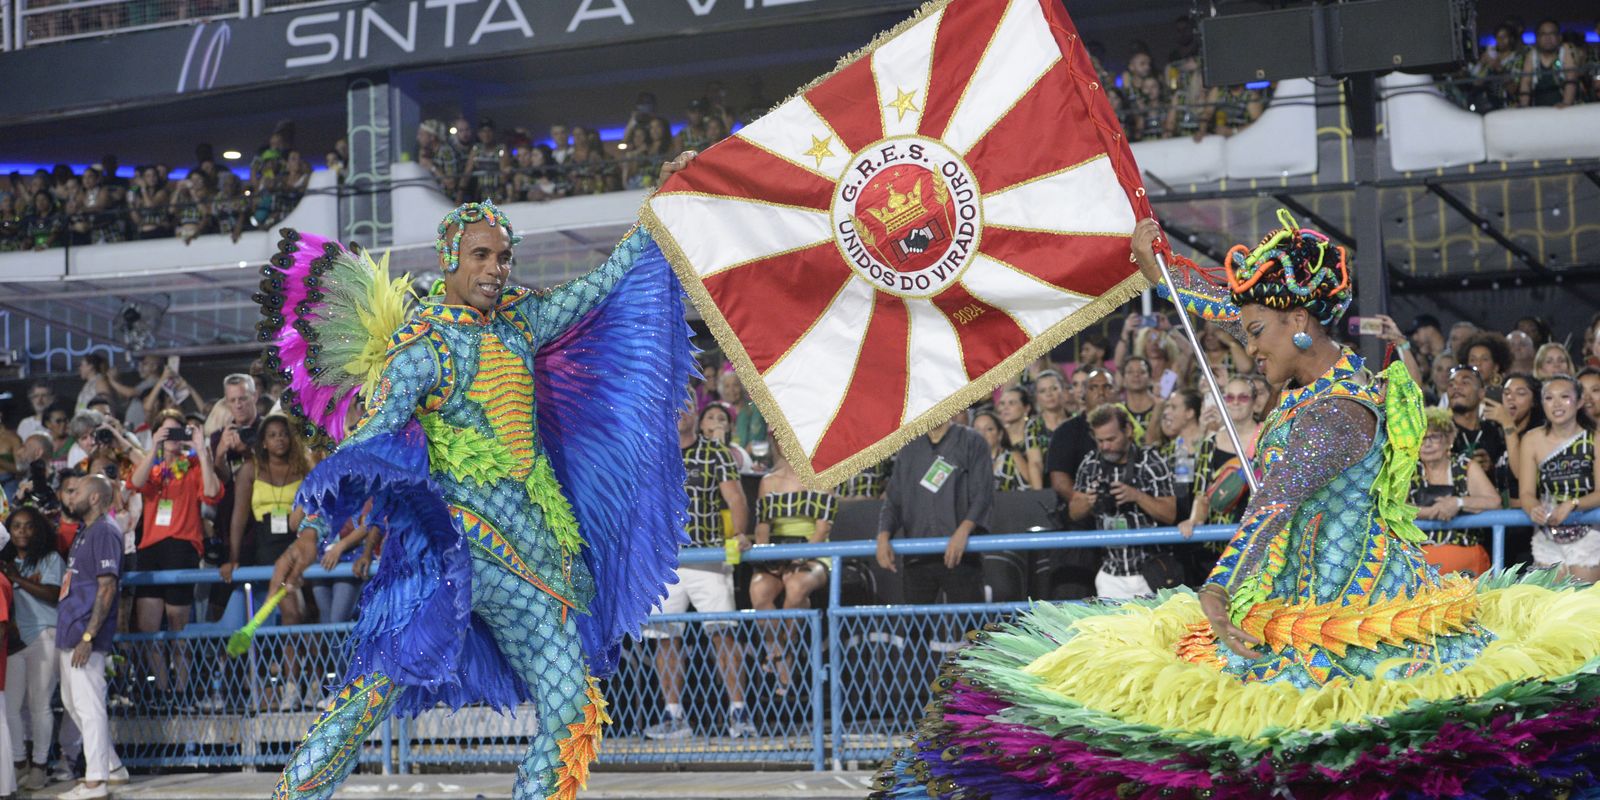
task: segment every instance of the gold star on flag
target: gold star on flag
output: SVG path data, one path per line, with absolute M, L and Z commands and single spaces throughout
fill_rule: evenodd
M 914 103 L 915 92 L 909 92 L 902 90 L 897 87 L 897 98 L 884 106 L 887 108 L 892 108 L 898 111 L 898 120 L 903 121 L 905 115 L 910 112 L 917 112 L 921 110 Z
M 835 155 L 829 146 L 832 136 L 819 138 L 812 135 L 813 142 L 811 148 L 802 154 L 816 158 L 816 165 L 819 169 L 824 159 Z

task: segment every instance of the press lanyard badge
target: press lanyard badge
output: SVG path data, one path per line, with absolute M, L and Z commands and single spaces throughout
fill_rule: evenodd
M 287 514 L 275 511 L 270 514 L 270 532 L 275 535 L 283 535 L 289 532 L 288 518 Z
M 937 493 L 948 480 L 956 468 L 954 464 L 939 456 L 934 461 L 920 481 L 922 487 L 932 493 Z
M 165 499 L 158 502 L 157 511 L 155 518 L 155 525 L 162 527 L 171 526 L 173 518 L 174 502 L 169 499 Z

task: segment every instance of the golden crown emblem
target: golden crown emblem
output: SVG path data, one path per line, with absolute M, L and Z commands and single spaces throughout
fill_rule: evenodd
M 870 214 L 891 233 L 909 225 L 926 212 L 922 199 L 923 183 L 919 178 L 911 192 L 902 194 L 898 192 L 890 184 L 888 201 L 884 207 L 866 209 Z

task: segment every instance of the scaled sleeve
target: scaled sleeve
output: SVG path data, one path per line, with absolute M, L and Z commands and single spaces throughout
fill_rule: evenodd
M 383 435 L 400 431 L 414 418 L 425 397 L 437 387 L 441 370 L 435 350 L 425 341 L 412 341 L 392 347 L 376 388 L 366 402 L 366 410 L 355 431 L 341 445 L 341 449 Z
M 623 239 L 604 263 L 584 276 L 546 290 L 531 292 L 517 303 L 520 309 L 533 324 L 535 341 L 542 343 L 558 337 L 597 306 L 607 297 L 618 282 L 644 250 L 650 240 L 642 228 L 636 228 Z
M 1207 581 L 1228 590 L 1230 615 L 1237 622 L 1253 604 L 1266 599 L 1287 560 L 1288 527 L 1300 505 L 1343 472 L 1360 461 L 1372 447 L 1377 420 L 1364 406 L 1348 400 L 1332 399 L 1301 411 L 1282 454 L 1266 453 L 1268 463 L 1259 494 L 1252 497 L 1248 510 Z
M 1186 259 L 1174 256 L 1169 259 L 1169 273 L 1178 292 L 1182 308 L 1191 315 L 1217 325 L 1241 344 L 1246 343 L 1239 308 L 1232 303 L 1231 294 L 1226 288 L 1213 283 L 1200 273 L 1199 268 Z M 1171 300 L 1171 293 L 1165 283 L 1156 285 L 1156 291 L 1161 297 Z

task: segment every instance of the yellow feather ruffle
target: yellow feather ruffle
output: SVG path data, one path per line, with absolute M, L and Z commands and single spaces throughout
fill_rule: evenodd
M 1040 678 L 1043 687 L 1072 702 L 1132 723 L 1203 735 L 1254 738 L 1273 728 L 1323 730 L 1397 712 L 1418 701 L 1436 702 L 1458 697 L 1475 697 L 1510 681 L 1562 677 L 1600 660 L 1600 586 L 1554 591 L 1527 584 L 1478 593 L 1477 622 L 1498 637 L 1473 661 L 1448 674 L 1434 669 L 1403 680 L 1334 680 L 1319 689 L 1302 690 L 1283 683 L 1245 683 L 1206 664 L 1185 662 L 1177 650 L 1193 624 L 1205 622 L 1195 596 L 1178 594 L 1156 608 L 1129 605 L 1120 612 L 1084 618 L 1075 624 L 1077 635 L 1052 652 L 1035 660 L 1025 671 Z

